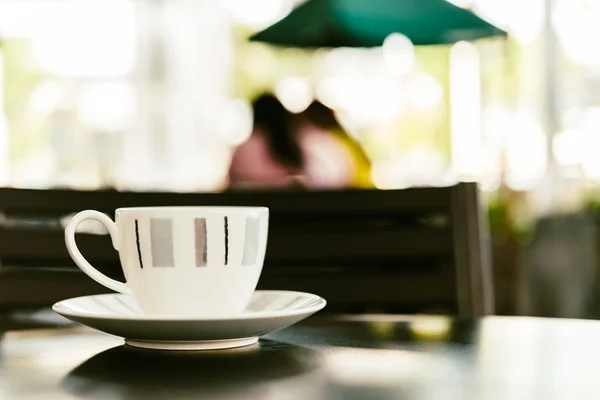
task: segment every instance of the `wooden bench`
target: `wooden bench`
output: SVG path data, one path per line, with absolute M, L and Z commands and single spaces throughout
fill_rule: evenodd
M 46 306 L 61 299 L 107 291 L 78 270 L 68 255 L 63 240 L 63 227 L 70 214 L 86 209 L 95 209 L 113 216 L 115 208 L 131 206 L 189 205 L 257 205 L 270 207 L 270 232 L 264 271 L 259 284 L 259 289 L 284 289 L 306 291 L 320 295 L 328 300 L 327 312 L 360 313 L 442 313 L 469 317 L 493 313 L 493 302 L 487 224 L 481 209 L 476 184 L 465 184 L 441 188 L 420 188 L 386 191 L 367 190 L 323 191 L 192 193 L 152 193 L 99 191 L 0 189 L 0 307 Z M 116 252 L 112 249 L 108 236 L 103 234 L 82 233 L 77 236 L 78 247 L 92 264 L 111 277 L 123 280 Z

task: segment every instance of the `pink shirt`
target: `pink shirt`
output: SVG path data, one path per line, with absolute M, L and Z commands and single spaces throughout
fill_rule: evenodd
M 354 170 L 351 154 L 348 149 L 331 134 L 314 126 L 306 124 L 299 130 L 300 146 L 304 155 L 305 161 L 304 169 L 300 171 L 286 166 L 275 160 L 271 154 L 263 131 L 255 130 L 249 139 L 235 150 L 231 161 L 230 172 L 231 183 L 236 186 L 268 187 L 287 186 L 302 181 L 304 186 L 316 188 L 329 188 L 346 187 L 351 182 Z

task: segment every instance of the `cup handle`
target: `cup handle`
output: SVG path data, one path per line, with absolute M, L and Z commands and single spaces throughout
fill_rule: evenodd
M 119 250 L 119 238 L 118 229 L 115 223 L 106 215 L 100 212 L 93 210 L 87 210 L 78 213 L 70 220 L 65 229 L 65 241 L 67 249 L 72 259 L 81 270 L 97 282 L 108 288 L 120 293 L 127 294 L 132 294 L 131 290 L 126 284 L 110 278 L 100 272 L 91 265 L 83 256 L 76 245 L 75 236 L 75 232 L 78 225 L 85 220 L 92 219 L 100 222 L 107 228 L 111 237 L 112 243 L 115 250 Z

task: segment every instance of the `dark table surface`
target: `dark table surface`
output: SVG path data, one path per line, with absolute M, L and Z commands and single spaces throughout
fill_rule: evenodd
M 171 353 L 136 349 L 124 346 L 122 340 L 81 327 L 69 327 L 5 331 L 0 345 L 0 399 L 22 400 L 95 399 L 344 399 L 500 399 L 546 400 L 563 399 L 600 399 L 600 321 L 580 320 L 492 317 L 476 321 L 460 321 L 442 317 L 394 317 L 390 316 L 338 317 L 315 316 L 297 325 L 269 335 L 253 346 L 220 351 Z

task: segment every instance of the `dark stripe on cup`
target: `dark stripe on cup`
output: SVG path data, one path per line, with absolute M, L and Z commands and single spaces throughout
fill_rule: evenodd
M 228 235 L 229 233 L 228 218 L 226 215 L 224 218 L 225 239 L 225 263 L 223 264 L 227 265 L 228 263 L 228 254 L 229 256 L 228 245 L 229 239 Z
M 154 218 L 150 220 L 150 233 L 152 257 L 154 267 L 174 267 L 174 257 L 173 234 L 173 222 L 171 219 L 163 218 Z
M 136 241 L 136 245 L 140 266 L 143 270 L 143 265 L 141 252 L 140 243 L 139 230 L 138 221 L 137 219 L 133 222 L 135 222 L 135 231 Z
M 194 221 L 195 245 L 196 267 L 205 267 L 207 264 L 207 237 L 206 218 L 196 218 Z

